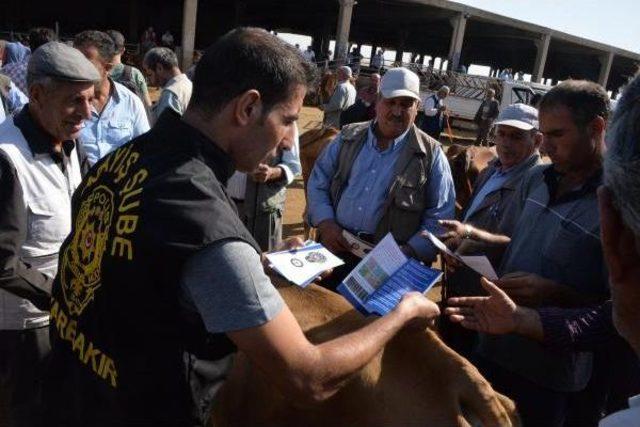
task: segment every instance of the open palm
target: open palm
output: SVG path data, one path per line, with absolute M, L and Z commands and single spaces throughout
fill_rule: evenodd
M 459 323 L 466 328 L 489 334 L 501 334 L 510 333 L 514 331 L 516 327 L 516 304 L 508 295 L 494 284 L 483 277 L 481 283 L 483 287 L 489 294 L 489 296 L 475 297 L 455 297 L 448 300 L 449 307 L 446 308 L 445 312 L 453 322 Z

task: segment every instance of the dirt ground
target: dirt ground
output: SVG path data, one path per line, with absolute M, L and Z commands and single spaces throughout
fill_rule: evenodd
M 287 192 L 284 216 L 283 235 L 284 238 L 295 236 L 303 237 L 304 232 L 302 218 L 305 206 L 304 190 L 302 178 L 298 178 L 288 187 Z M 303 107 L 298 123 L 301 134 L 308 130 L 320 125 L 322 121 L 322 112 L 318 108 L 310 107 Z M 435 301 L 440 301 L 441 297 L 441 288 L 437 284 L 428 294 L 429 298 Z M 439 262 L 434 268 L 440 268 Z

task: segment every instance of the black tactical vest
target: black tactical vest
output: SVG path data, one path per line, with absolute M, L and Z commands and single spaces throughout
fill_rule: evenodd
M 224 239 L 241 239 L 259 248 L 238 217 L 233 203 L 222 186 L 234 170 L 230 159 L 200 132 L 182 122 L 176 113 L 166 111 L 152 130 L 114 151 L 94 166 L 74 195 L 72 206 L 73 229 L 60 250 L 59 270 L 53 286 L 50 332 L 52 345 L 51 362 L 45 382 L 47 425 L 82 426 L 191 426 L 191 402 L 183 360 L 183 351 L 206 348 L 205 340 L 223 353 L 231 351 L 225 336 L 206 336 L 201 320 L 190 322 L 180 304 L 180 280 L 184 263 L 192 254 L 210 243 Z

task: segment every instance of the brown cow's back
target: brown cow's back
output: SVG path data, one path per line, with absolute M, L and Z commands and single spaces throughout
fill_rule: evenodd
M 497 157 L 495 147 L 464 146 L 457 144 L 453 144 L 447 150 L 446 155 L 449 162 L 456 192 L 456 214 L 459 215 L 469 203 L 475 182 L 482 171 L 488 166 L 491 161 Z
M 214 410 L 213 420 L 216 427 L 233 426 L 303 426 L 307 427 L 376 426 L 450 426 L 467 425 L 463 418 L 458 396 L 463 390 L 477 399 L 492 402 L 495 411 L 501 414 L 505 425 L 511 425 L 507 416 L 515 417 L 514 407 L 511 401 L 495 393 L 474 367 L 443 344 L 433 332 L 406 328 L 387 344 L 386 349 L 377 356 L 348 384 L 334 396 L 321 404 L 306 408 L 296 407 L 267 382 L 263 374 L 252 367 L 244 355 L 240 353 L 227 382 L 220 392 Z M 310 340 L 316 343 L 323 342 L 354 330 L 370 321 L 358 313 L 339 295 L 313 285 L 304 290 L 294 287 L 281 288 L 280 292 Z

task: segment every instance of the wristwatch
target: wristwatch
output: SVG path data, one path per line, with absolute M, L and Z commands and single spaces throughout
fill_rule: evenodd
M 465 239 L 471 239 L 472 228 L 471 225 L 467 224 L 465 224 L 465 231 L 463 237 Z

